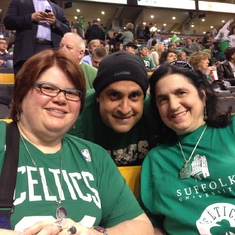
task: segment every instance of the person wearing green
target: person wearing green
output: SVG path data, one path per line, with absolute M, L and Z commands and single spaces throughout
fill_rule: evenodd
M 1 176 L 8 168 L 4 162 L 4 158 L 13 158 L 10 165 L 16 165 L 16 181 L 13 185 L 14 193 L 14 198 L 7 197 L 6 204 L 2 199 L 0 214 L 0 235 L 29 235 L 42 234 L 46 235 L 73 234 L 96 235 L 100 234 L 109 235 L 144 234 L 153 235 L 153 228 L 149 220 L 114 163 L 105 149 L 91 142 L 66 134 L 69 129 L 83 110 L 86 91 L 84 75 L 81 68 L 75 59 L 66 52 L 48 49 L 41 52 L 29 58 L 17 74 L 11 107 L 12 111 L 11 116 L 13 123 L 7 124 L 0 120 L 0 166 Z M 11 211 L 9 220 L 12 230 L 2 228 L 4 219 L 3 214 L 4 209 Z M 18 148 L 9 143 L 9 136 L 20 144 Z M 4 188 L 4 195 L 9 195 L 8 188 Z
M 234 233 L 235 224 L 233 214 L 235 209 L 234 200 L 235 185 L 234 180 L 234 168 L 235 160 L 234 156 L 235 152 L 234 146 L 235 132 L 235 119 L 229 111 L 221 114 L 217 110 L 217 98 L 205 75 L 194 69 L 185 61 L 176 61 L 169 64 L 164 64 L 154 73 L 150 79 L 151 106 L 153 110 L 155 123 L 154 128 L 160 144 L 151 150 L 146 157 L 142 165 L 141 178 L 141 198 L 144 206 L 155 227 L 155 234 L 193 235 L 218 234 Z
M 82 59 L 84 56 L 85 51 L 85 47 L 84 40 L 77 34 L 70 32 L 68 33 L 66 33 L 61 40 L 59 50 L 62 50 L 67 52 L 72 55 L 75 59 L 77 59 L 84 73 L 84 75 L 86 82 L 86 89 L 88 90 L 93 88 L 93 82 L 97 74 L 97 69 L 82 61 Z
M 84 110 L 77 120 L 73 128 L 68 133 L 90 141 L 91 141 L 105 148 L 118 166 L 137 165 L 141 165 L 143 160 L 151 146 L 151 127 L 149 119 L 149 94 L 146 94 L 148 87 L 148 76 L 142 60 L 136 55 L 125 51 L 119 51 L 106 56 L 100 63 L 97 76 L 94 82 L 94 90 L 89 91 L 87 95 Z

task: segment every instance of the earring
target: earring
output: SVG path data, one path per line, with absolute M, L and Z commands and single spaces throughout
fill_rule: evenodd
M 77 129 L 76 128 L 75 122 L 74 125 L 72 127 L 73 130 Z
M 207 112 L 206 107 L 205 105 L 204 110 L 204 121 L 208 120 Z
M 19 121 L 20 121 L 20 114 L 18 112 L 16 115 L 16 120 Z

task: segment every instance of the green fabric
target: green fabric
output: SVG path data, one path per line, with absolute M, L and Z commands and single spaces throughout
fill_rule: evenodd
M 63 175 L 62 186 L 62 205 L 67 211 L 68 217 L 77 222 L 82 220 L 87 226 L 100 225 L 107 227 L 113 226 L 125 220 L 129 220 L 138 216 L 143 212 L 129 188 L 125 183 L 125 179 L 120 174 L 116 166 L 106 151 L 99 146 L 89 142 L 67 134 L 63 139 L 62 154 L 62 171 Z M 56 198 L 61 193 L 60 186 L 60 151 L 54 154 L 44 154 L 29 142 L 25 140 L 27 146 L 42 175 L 46 177 L 46 182 L 54 197 L 48 191 L 47 187 L 42 185 L 42 180 L 32 162 L 21 140 L 20 139 L 19 163 L 15 193 L 15 205 L 14 212 L 11 217 L 12 228 L 23 223 L 24 218 L 27 222 L 28 227 L 36 215 L 41 221 L 47 216 L 55 217 L 56 207 L 57 209 Z M 3 159 L 5 154 L 5 133 L 6 125 L 1 120 L 0 125 L 1 138 L 0 139 L 0 167 L 2 168 Z
M 155 67 L 155 65 L 151 58 L 149 57 L 140 57 L 143 61 L 145 65 L 146 68 L 150 68 L 151 69 Z
M 81 67 L 84 73 L 84 75 L 86 82 L 86 90 L 92 89 L 93 87 L 93 82 L 97 74 L 97 72 L 98 70 L 94 67 L 91 66 L 86 63 L 82 62 L 81 65 Z
M 226 49 L 227 49 L 229 45 L 229 41 L 221 41 L 223 42 L 219 42 L 219 51 L 218 55 L 224 55 L 225 48 Z
M 234 218 L 235 204 L 235 149 L 234 145 L 235 137 L 235 120 L 234 117 L 232 123 L 228 126 L 224 128 L 216 128 L 208 127 L 203 136 L 190 162 L 193 163 L 193 171 L 198 173 L 198 178 L 191 177 L 180 181 L 178 174 L 185 162 L 178 144 L 173 146 L 163 144 L 151 150 L 143 162 L 141 176 L 141 196 L 146 209 L 152 213 L 151 219 L 155 225 L 159 222 L 158 216 L 162 218 L 165 217 L 164 226 L 166 230 L 167 234 L 181 235 L 216 234 L 225 234 L 230 232 L 234 234 L 235 222 Z M 188 159 L 204 127 L 202 126 L 194 132 L 180 137 L 180 142 L 182 146 L 186 159 Z M 206 162 L 202 163 L 204 167 L 200 167 L 199 162 L 195 157 L 197 155 L 202 156 L 198 158 L 207 160 L 208 168 L 206 166 Z M 205 172 L 209 169 L 209 175 Z
M 114 160 L 117 165 L 140 165 L 147 153 L 150 147 L 150 125 L 149 116 L 150 118 L 149 109 L 149 103 L 150 99 L 148 94 L 146 95 L 144 107 L 144 113 L 142 117 L 138 123 L 127 133 L 117 133 L 110 128 L 105 125 L 101 119 L 99 110 L 99 106 L 96 100 L 96 94 L 94 90 L 90 90 L 87 95 L 84 109 L 82 113 L 77 120 L 75 124 L 76 128 L 69 131 L 69 134 L 71 134 L 98 144 L 107 150 Z

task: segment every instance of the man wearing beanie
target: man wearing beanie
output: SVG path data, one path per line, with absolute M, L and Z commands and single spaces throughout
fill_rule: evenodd
M 94 81 L 93 86 L 95 90 L 90 90 L 87 95 L 84 109 L 82 113 L 79 117 L 74 126 L 68 133 L 95 143 L 106 149 L 118 166 L 140 165 L 150 148 L 150 131 L 149 98 L 147 93 L 148 85 L 148 76 L 143 61 L 137 55 L 123 51 L 119 51 L 106 56 L 100 63 L 97 75 Z

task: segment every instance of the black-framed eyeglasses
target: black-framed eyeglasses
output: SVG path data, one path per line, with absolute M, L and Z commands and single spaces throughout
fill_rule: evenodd
M 48 96 L 52 97 L 56 97 L 60 92 L 63 92 L 65 96 L 66 99 L 72 101 L 79 101 L 82 97 L 82 91 L 74 89 L 74 88 L 63 89 L 56 86 L 52 84 L 48 83 L 35 83 L 34 86 L 40 89 L 41 93 Z
M 195 72 L 195 71 L 191 64 L 190 65 L 187 61 L 181 60 L 177 60 L 175 61 L 169 63 L 169 64 L 174 66 L 179 67 L 187 68 L 194 72 Z

